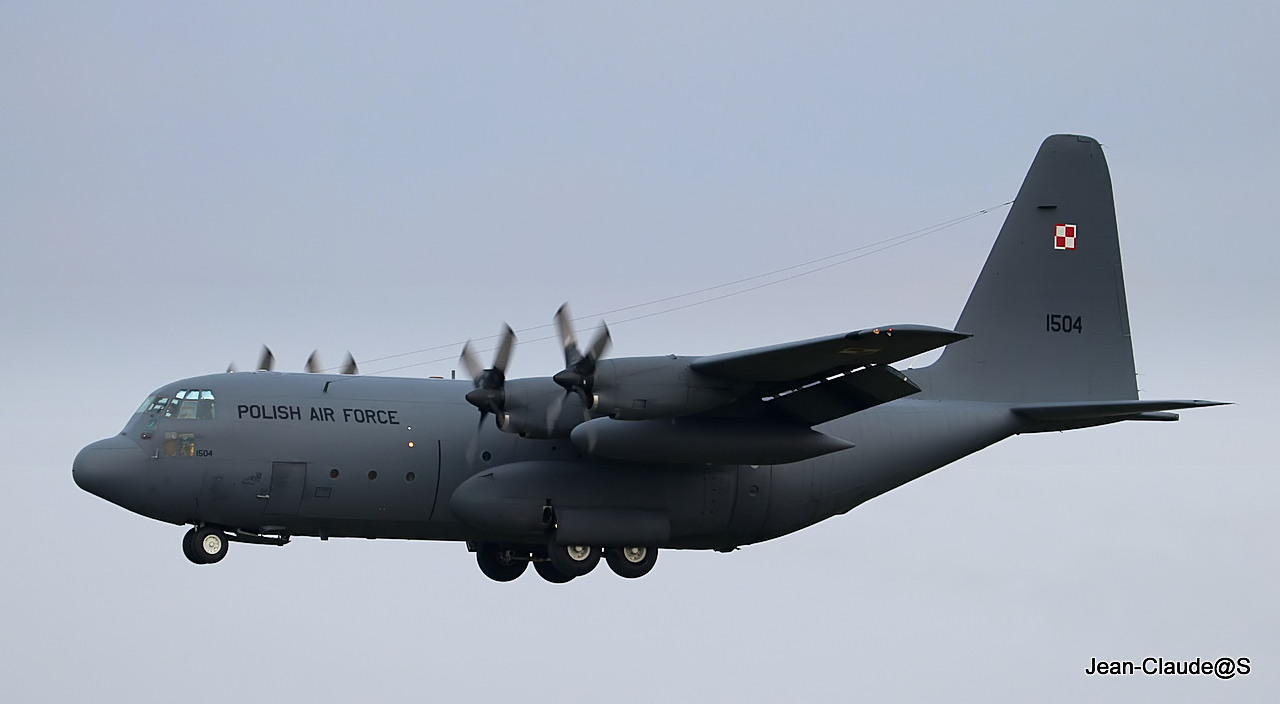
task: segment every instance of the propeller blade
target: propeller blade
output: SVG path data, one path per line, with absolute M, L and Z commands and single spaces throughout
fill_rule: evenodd
M 343 374 L 350 375 L 354 375 L 358 374 L 358 370 L 357 365 L 352 354 L 348 351 L 341 373 Z
M 515 334 L 509 325 L 504 325 L 493 366 L 484 369 L 469 340 L 465 345 L 459 359 L 472 379 L 473 389 L 465 395 L 466 400 L 481 411 L 482 422 L 487 413 L 502 414 L 505 403 L 505 370 L 510 361 L 516 340 Z
M 602 358 L 607 350 L 611 343 L 611 336 L 606 324 L 602 321 L 600 330 L 591 345 L 587 353 L 587 358 L 591 360 L 593 368 L 596 361 Z
M 318 350 L 313 350 L 313 351 L 306 361 L 305 369 L 307 373 L 319 373 L 323 369 L 318 357 Z
M 464 346 L 460 358 L 460 362 L 467 372 L 468 376 L 474 381 L 479 379 L 483 372 L 483 367 L 471 345 L 469 340 Z
M 232 362 L 227 365 L 226 373 L 233 373 L 238 371 L 236 367 L 234 362 Z
M 571 323 L 571 317 L 567 302 L 556 311 L 555 320 L 563 345 L 566 365 L 564 369 L 553 376 L 553 380 L 568 392 L 576 392 L 582 400 L 584 407 L 590 408 L 591 402 L 590 392 L 594 385 L 594 379 L 597 363 L 604 355 L 611 343 L 611 337 L 607 325 L 603 323 L 593 339 L 585 354 L 578 349 L 576 336 Z
M 562 411 L 564 402 L 570 393 L 567 390 L 564 394 L 556 396 L 554 400 L 548 405 L 546 421 L 546 430 L 549 436 L 554 429 L 557 421 Z
M 581 360 L 582 356 L 578 350 L 576 334 L 572 326 L 572 320 L 567 301 L 556 312 L 554 318 L 559 334 L 563 348 L 566 368 L 571 368 Z
M 480 418 L 469 442 L 465 454 L 468 464 L 473 464 L 476 458 L 476 452 L 478 448 L 479 438 L 488 412 L 481 410 Z
M 267 346 L 264 345 L 256 369 L 259 371 L 270 371 L 273 369 L 274 361 L 274 356 Z
M 516 337 L 514 332 L 510 326 L 504 324 L 503 335 L 494 361 L 493 368 L 504 375 L 514 348 Z

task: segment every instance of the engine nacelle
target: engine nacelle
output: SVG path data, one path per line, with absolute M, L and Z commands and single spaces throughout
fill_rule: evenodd
M 531 378 L 506 381 L 504 392 L 505 398 L 503 410 L 497 417 L 498 427 L 505 432 L 517 434 L 522 437 L 543 439 L 568 437 L 573 428 L 583 422 L 586 412 L 578 394 L 568 393 L 549 378 Z
M 677 418 L 658 420 L 632 421 L 598 418 L 579 424 L 570 435 L 573 442 L 581 451 L 597 457 L 634 462 L 692 464 L 721 464 L 772 465 L 790 463 L 854 447 L 851 443 L 796 424 L 760 419 L 708 418 Z
M 642 420 L 677 417 L 706 411 L 729 404 L 739 396 L 735 383 L 708 377 L 691 370 L 689 365 L 695 358 L 671 355 L 662 357 L 645 357 L 600 361 L 594 376 L 592 416 L 629 420 Z

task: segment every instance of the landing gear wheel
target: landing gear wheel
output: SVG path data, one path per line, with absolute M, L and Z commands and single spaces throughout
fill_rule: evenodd
M 207 564 L 196 550 L 194 537 L 197 529 L 193 527 L 183 535 L 182 546 L 184 556 L 194 564 Z
M 587 545 L 557 545 L 553 540 L 548 546 L 548 554 L 549 562 L 560 572 L 571 577 L 578 577 L 588 574 L 599 562 L 601 555 L 601 549 L 595 546 Z
M 561 572 L 549 561 L 538 561 L 533 563 L 535 571 L 546 581 L 555 584 L 562 584 L 571 581 L 574 577 L 565 575 Z
M 643 576 L 653 569 L 659 552 L 656 547 L 638 546 L 608 548 L 605 553 L 606 560 L 612 571 L 619 576 L 631 579 Z
M 476 552 L 477 561 L 480 569 L 486 576 L 495 581 L 502 582 L 513 581 L 524 573 L 528 565 L 529 559 L 529 551 L 513 550 L 501 545 L 492 543 L 486 543 L 480 545 Z
M 218 530 L 211 528 L 192 529 L 184 538 L 183 543 L 184 552 L 191 561 L 197 564 L 210 564 L 218 562 L 226 555 L 229 543 L 225 534 Z

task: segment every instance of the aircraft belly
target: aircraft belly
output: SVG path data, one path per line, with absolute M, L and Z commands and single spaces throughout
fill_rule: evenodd
M 761 540 L 778 537 L 850 510 L 860 504 L 1013 434 L 1019 423 L 1004 404 L 960 402 L 914 401 L 906 400 L 822 426 L 825 431 L 853 442 L 856 447 L 833 455 L 774 468 L 768 520 Z
M 736 481 L 735 468 L 714 467 L 658 466 L 552 461 L 516 462 L 477 473 L 459 486 L 450 499 L 451 513 L 485 539 L 543 542 L 561 519 L 572 540 L 608 544 L 655 544 L 662 546 L 680 544 L 699 536 L 723 536 L 730 525 Z

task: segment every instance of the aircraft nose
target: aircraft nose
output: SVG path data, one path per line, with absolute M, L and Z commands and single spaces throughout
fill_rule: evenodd
M 89 444 L 79 452 L 74 461 L 72 472 L 75 483 L 84 490 L 114 503 L 124 505 L 128 500 L 128 488 L 132 474 L 136 474 L 146 457 L 145 453 L 134 441 L 122 436 L 116 436 Z

